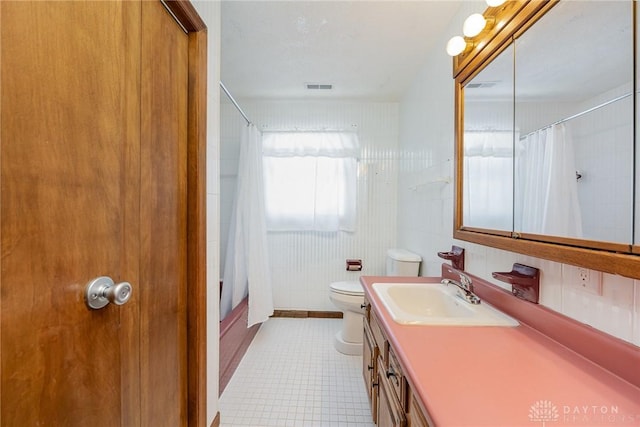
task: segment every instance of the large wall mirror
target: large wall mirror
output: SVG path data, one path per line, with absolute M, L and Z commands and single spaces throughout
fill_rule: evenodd
M 535 256 L 640 278 L 640 249 L 640 207 L 639 194 L 640 162 L 634 161 L 640 150 L 635 150 L 635 124 L 640 116 L 634 109 L 636 88 L 634 40 L 635 1 L 624 0 L 576 2 L 563 0 L 544 2 L 511 2 L 504 30 L 492 33 L 490 40 L 474 40 L 475 45 L 485 46 L 456 73 L 457 166 L 456 211 L 454 237 Z

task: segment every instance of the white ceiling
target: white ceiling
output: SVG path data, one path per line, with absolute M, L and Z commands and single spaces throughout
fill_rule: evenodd
M 378 1 L 355 0 L 347 1 L 268 1 L 224 0 L 222 4 L 221 80 L 236 98 L 257 98 L 282 99 L 309 98 L 356 99 L 376 101 L 395 101 L 399 99 L 425 62 L 427 53 L 437 41 L 442 41 L 441 34 L 461 5 L 461 1 L 412 0 Z M 333 84 L 333 90 L 306 90 L 305 83 Z M 437 47 L 444 53 L 445 45 Z

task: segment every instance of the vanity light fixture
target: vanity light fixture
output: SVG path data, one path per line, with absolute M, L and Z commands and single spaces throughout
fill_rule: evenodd
M 487 24 L 487 19 L 480 13 L 474 13 L 467 18 L 464 22 L 463 27 L 463 34 L 467 37 L 474 37 L 480 33 L 484 29 Z
M 448 42 L 446 48 L 447 53 L 453 57 L 457 56 L 467 51 L 472 48 L 481 46 L 484 42 L 477 43 L 471 39 L 477 36 L 485 30 L 495 26 L 500 27 L 505 24 L 502 22 L 498 22 L 493 13 L 489 13 L 490 16 L 486 17 L 481 13 L 473 13 L 463 22 L 463 31 L 464 37 L 460 36 L 453 36 Z M 490 7 L 497 7 L 502 5 L 507 0 L 485 0 Z
M 462 36 L 453 36 L 448 42 L 446 48 L 447 53 L 451 56 L 456 56 L 460 54 L 465 51 L 467 47 L 467 43 Z
M 447 43 L 447 53 L 451 56 L 457 56 L 475 47 L 478 47 L 484 43 L 479 44 L 472 40 L 476 36 L 479 34 L 489 26 L 493 27 L 496 23 L 496 18 L 493 16 L 486 17 L 481 13 L 474 13 L 464 20 L 462 27 L 462 32 L 465 37 L 457 36 L 451 37 Z M 486 0 L 488 4 L 499 6 L 506 0 Z M 503 25 L 500 22 L 498 26 Z

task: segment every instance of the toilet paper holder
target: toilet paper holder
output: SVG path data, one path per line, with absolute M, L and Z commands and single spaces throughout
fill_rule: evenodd
M 347 259 L 346 262 L 346 270 L 349 271 L 361 271 L 362 269 L 362 260 L 360 259 Z

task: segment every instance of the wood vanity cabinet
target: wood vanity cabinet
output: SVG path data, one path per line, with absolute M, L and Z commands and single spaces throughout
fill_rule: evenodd
M 376 369 L 378 354 L 378 348 L 376 345 L 371 332 L 368 321 L 365 318 L 364 325 L 363 348 L 363 367 L 362 371 L 365 385 L 371 405 L 371 409 L 373 417 L 373 421 L 376 422 L 376 413 L 375 408 L 377 404 L 377 395 L 376 388 L 378 384 L 377 377 L 377 369 Z
M 428 419 L 410 388 L 401 365 L 394 349 L 387 338 L 381 326 L 375 311 L 371 310 L 371 304 L 365 296 L 365 303 L 366 311 L 363 324 L 363 376 L 370 401 L 373 421 L 380 427 L 430 427 Z

